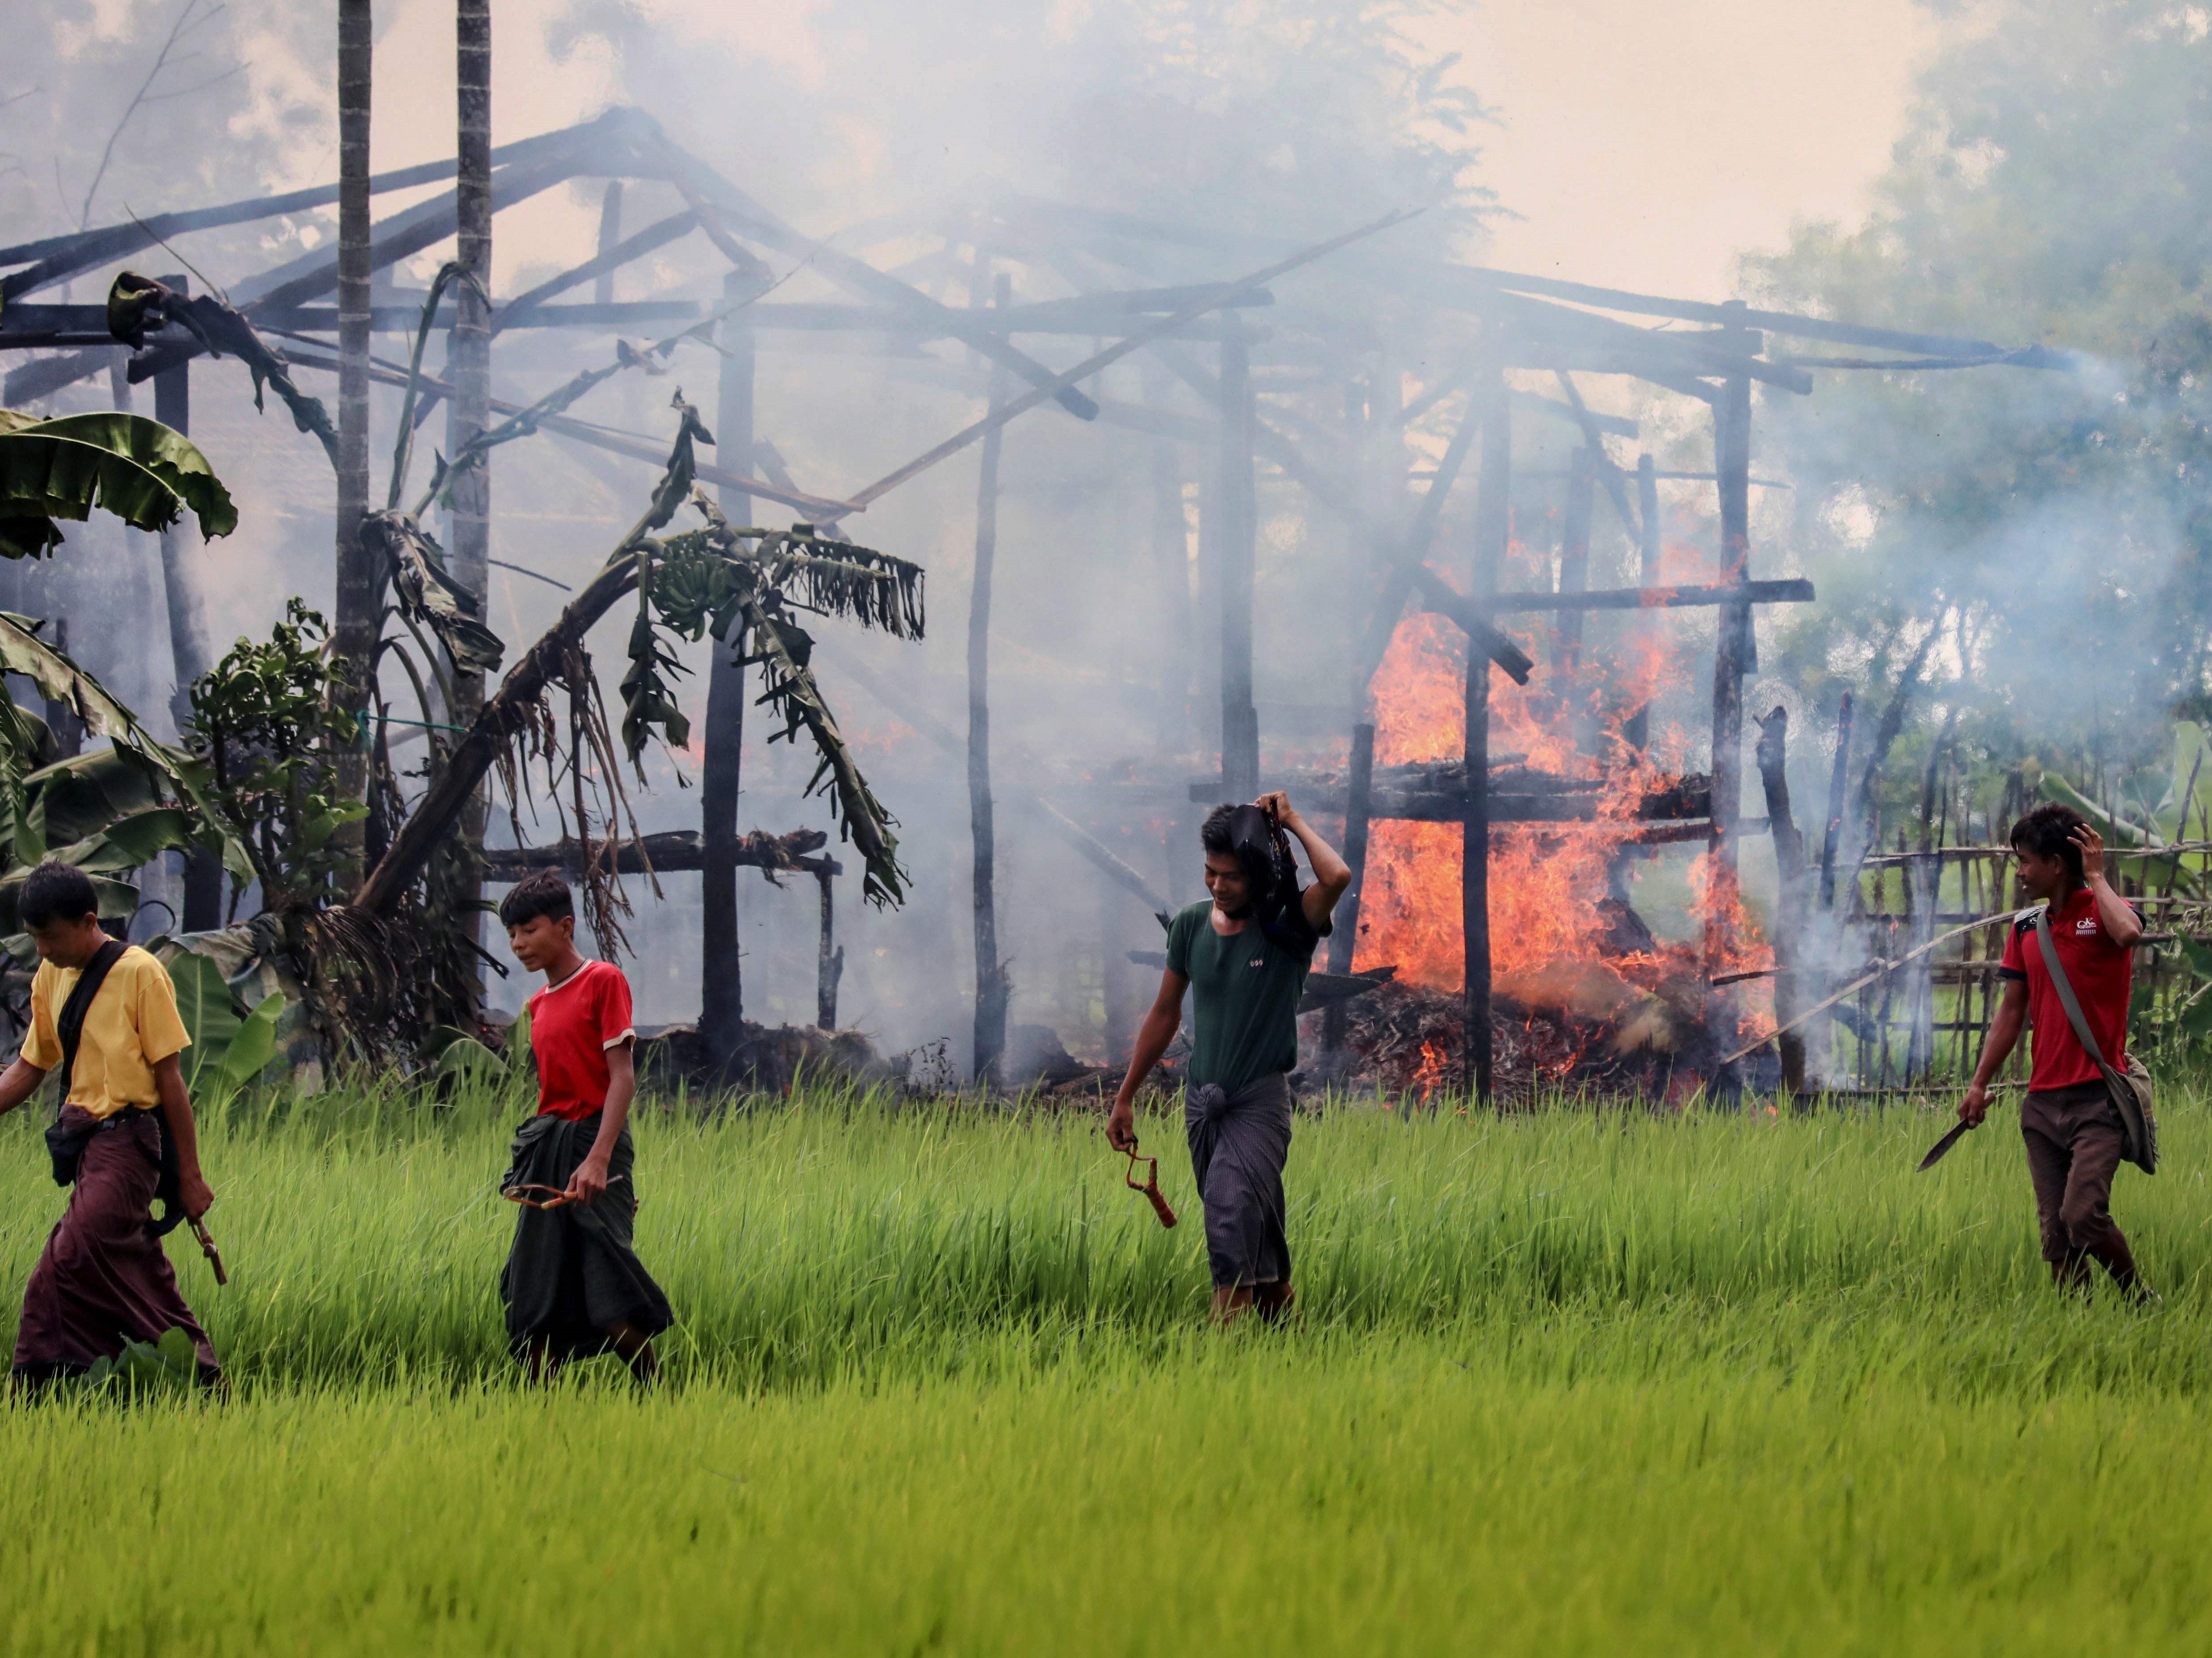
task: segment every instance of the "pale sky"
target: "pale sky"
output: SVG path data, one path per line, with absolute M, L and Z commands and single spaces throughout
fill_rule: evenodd
M 1483 177 L 1524 219 L 1499 224 L 1493 258 L 1504 267 L 1691 297 L 1725 297 L 1738 254 L 1778 246 L 1796 219 L 1857 218 L 1905 122 L 1912 76 L 1938 44 L 1940 27 L 1911 0 L 1499 0 L 1435 21 L 1437 44 L 1463 53 L 1463 75 L 1503 118 L 1486 136 Z M 452 91 L 450 0 L 385 0 L 380 14 L 375 147 L 380 168 L 451 153 Z M 503 142 L 591 114 L 617 94 L 617 70 L 590 46 L 558 62 L 546 50 L 544 20 L 566 9 L 566 0 L 509 0 L 495 9 L 495 137 Z M 641 0 L 642 10 L 672 27 L 816 82 L 836 54 L 812 33 L 807 0 Z M 533 226 L 502 247 L 501 285 L 528 243 L 591 233 L 580 222 Z
M 1449 44 L 1466 53 L 1470 81 L 1503 118 L 1486 145 L 1485 179 L 1526 222 L 1500 223 L 1492 258 L 1504 268 L 1692 298 L 1725 298 L 1737 254 L 1779 246 L 1794 220 L 1857 219 L 1904 125 L 1914 74 L 1939 43 L 1939 27 L 1911 0 L 1501 0 L 1470 11 Z

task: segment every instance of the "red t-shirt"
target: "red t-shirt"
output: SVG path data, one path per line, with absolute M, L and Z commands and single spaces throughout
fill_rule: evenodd
M 607 1051 L 634 1040 L 631 995 L 624 974 L 607 963 L 588 960 L 568 978 L 539 990 L 527 1000 L 531 1040 L 541 1080 L 540 1113 L 577 1121 L 603 1109 L 611 1080 Z
M 2133 950 L 2113 944 L 2101 922 L 2094 893 L 2085 886 L 2049 907 L 2051 940 L 2087 1023 L 2106 1061 L 2117 1068 L 2124 1065 L 2127 1017 L 2130 998 Z M 2079 1042 L 2045 964 L 2032 910 L 2014 925 L 2000 964 L 2001 978 L 2027 981 L 2033 1037 L 2032 1090 L 2055 1090 L 2101 1080 L 2101 1073 Z

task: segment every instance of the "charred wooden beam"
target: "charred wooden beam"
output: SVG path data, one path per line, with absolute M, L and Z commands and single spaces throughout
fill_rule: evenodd
M 837 1027 L 837 995 L 844 964 L 844 949 L 834 944 L 833 868 L 817 871 L 820 919 L 817 950 L 817 1027 L 832 1031 Z
M 1486 773 L 1486 793 L 1492 823 L 1583 823 L 1598 821 L 1606 815 L 1605 781 L 1561 778 L 1516 767 L 1491 767 Z M 1368 792 L 1368 818 L 1458 823 L 1470 805 L 1463 762 L 1443 762 L 1372 768 Z M 1299 769 L 1270 774 L 1268 781 L 1291 793 L 1303 810 L 1349 817 L 1354 799 L 1350 780 L 1343 772 Z M 1639 821 L 1710 820 L 1710 780 L 1692 774 L 1640 798 L 1632 815 Z M 1187 795 L 1194 804 L 1211 804 L 1218 799 L 1218 783 L 1210 778 L 1189 783 Z
M 1803 996 L 1796 974 L 1803 938 L 1806 914 L 1806 864 L 1802 837 L 1795 824 L 1786 774 L 1787 710 L 1778 705 L 1759 722 L 1760 735 L 1755 750 L 1778 869 L 1778 900 L 1771 942 L 1778 971 L 1774 1012 L 1782 1031 L 1778 1039 L 1784 1086 L 1795 1096 L 1802 1096 L 1806 1084 L 1806 1033 L 1794 1026 Z
M 0 281 L 0 300 L 9 301 L 88 270 L 115 262 L 179 234 L 257 221 L 331 205 L 339 200 L 340 186 L 333 184 L 193 210 L 167 213 L 0 248 L 0 266 L 31 264 Z M 495 164 L 531 161 L 574 143 L 587 144 L 602 133 L 629 125 L 636 118 L 633 111 L 617 109 L 591 121 L 501 146 L 491 153 Z M 458 163 L 451 158 L 373 175 L 368 182 L 371 194 L 388 193 L 453 178 Z
M 336 290 L 338 264 L 335 251 L 326 257 L 310 253 L 239 285 L 234 295 L 238 308 L 258 326 L 264 312 L 282 312 Z M 370 258 L 372 270 L 384 268 L 459 234 L 457 197 L 441 197 L 392 216 L 373 232 Z M 491 210 L 495 213 L 576 176 L 581 158 L 558 151 L 537 161 L 500 167 L 491 174 Z M 132 360 L 129 377 L 136 384 L 199 353 L 204 348 L 195 337 L 139 352 Z M 40 396 L 90 371 L 69 372 L 73 360 L 56 360 L 55 363 L 33 366 L 64 376 L 40 391 L 19 394 L 11 385 L 10 395 Z
M 689 234 L 696 226 L 696 216 L 687 211 L 662 220 L 626 239 L 611 239 L 619 237 L 622 180 L 610 181 L 603 203 L 600 250 L 590 260 L 554 276 L 498 307 L 494 319 L 495 332 L 517 326 L 547 326 L 538 317 L 550 308 L 545 303 L 556 295 L 589 281 L 596 284 L 592 310 L 613 307 L 611 277 L 622 265 Z M 564 312 L 581 311 L 586 307 L 560 307 Z
M 658 135 L 648 147 L 667 178 L 701 219 L 702 228 L 719 242 L 726 239 L 725 221 L 758 241 L 804 259 L 830 280 L 873 301 L 933 325 L 1017 374 L 1080 419 L 1095 419 L 1096 405 L 1089 397 L 1042 364 L 1016 349 L 974 315 L 943 305 L 915 288 L 824 242 L 805 236 L 787 224 L 713 168 Z
M 756 830 L 739 839 L 729 856 L 732 865 L 770 872 L 836 876 L 842 872 L 842 865 L 832 856 L 813 856 L 828 842 L 825 832 L 807 829 L 775 836 Z M 704 870 L 708 852 L 700 831 L 685 830 L 656 833 L 642 836 L 642 856 L 637 842 L 624 841 L 611 847 L 617 874 L 667 873 L 699 872 Z M 512 883 L 538 869 L 556 868 L 572 877 L 581 875 L 584 849 L 574 837 L 566 837 L 548 847 L 485 847 L 483 854 L 487 880 Z M 610 851 L 609 842 L 594 841 L 593 854 L 603 859 Z
M 1495 807 L 1489 793 L 1489 683 L 1492 656 L 1485 653 L 1480 617 L 1461 608 L 1460 624 L 1469 638 L 1464 686 L 1462 840 L 1463 988 L 1462 1014 L 1465 1080 L 1475 1102 L 1486 1104 L 1492 1098 L 1494 1064 L 1492 1019 L 1492 957 L 1488 908 L 1490 835 Z M 1474 515 L 1469 590 L 1479 598 L 1494 592 L 1510 547 L 1511 404 L 1504 375 L 1506 337 L 1498 319 L 1485 319 L 1484 363 L 1479 371 L 1469 415 L 1480 414 L 1482 451 Z M 1423 582 L 1431 603 L 1440 603 L 1437 579 Z M 1526 683 L 1527 668 L 1515 677 Z
M 1723 399 L 1715 408 L 1716 469 L 1719 476 L 1722 587 L 1736 590 L 1718 627 L 1712 689 L 1711 761 L 1712 790 L 1711 858 L 1713 901 L 1706 921 L 1705 950 L 1710 970 L 1720 971 L 1734 938 L 1735 850 L 1732 830 L 1741 805 L 1742 681 L 1752 667 L 1751 604 L 1742 591 L 1748 580 L 1748 468 L 1750 431 L 1750 380 L 1739 374 L 1729 379 Z
M 1353 727 L 1345 810 L 1344 855 L 1352 874 L 1351 884 L 1340 902 L 1327 959 L 1328 972 L 1340 975 L 1350 974 L 1357 944 L 1361 898 L 1369 848 L 1371 814 L 1375 727 L 1363 721 Z M 1346 1038 L 1346 1019 L 1340 1006 L 1332 1005 L 1324 1030 L 1325 1046 L 1331 1053 L 1341 1051 Z
M 1012 982 L 1000 958 L 995 900 L 995 811 L 992 789 L 988 647 L 997 538 L 1002 428 L 994 428 L 983 439 L 978 475 L 975 537 L 967 642 L 967 778 L 970 809 L 972 930 L 975 986 L 972 1026 L 972 1074 L 981 1085 L 996 1084 L 1006 1043 Z M 989 399 L 995 407 L 1012 394 L 1008 372 L 999 367 L 993 371 Z M 1011 277 L 1001 271 L 994 280 L 994 305 L 1002 310 L 1011 302 Z M 990 261 L 979 252 L 974 280 L 981 285 Z
M 1848 785 L 1848 765 L 1853 722 L 1854 701 L 1852 691 L 1846 688 L 1841 694 L 1838 708 L 1836 745 L 1832 768 L 1826 817 L 1823 839 L 1820 882 L 1820 907 L 1824 913 L 1833 910 L 1836 891 L 1836 868 L 1844 824 Z
M 1505 593 L 1486 596 L 1480 609 L 1493 614 L 1536 611 L 1753 606 L 1771 604 L 1813 602 L 1816 596 L 1814 583 L 1800 578 L 1706 586 L 1663 586 L 1638 588 L 1595 590 L 1578 594 L 1549 593 Z
M 1465 632 L 1474 647 L 1474 660 L 1486 664 L 1493 662 L 1518 683 L 1526 684 L 1534 665 L 1516 643 L 1491 626 L 1476 601 L 1465 598 L 1428 567 L 1421 566 L 1413 571 L 1413 583 L 1422 591 L 1430 608 L 1454 621 Z
M 1253 443 L 1255 412 L 1247 346 L 1241 337 L 1225 334 L 1220 347 L 1221 441 L 1219 487 L 1213 498 L 1221 519 L 1211 545 L 1219 562 L 1218 586 L 1220 601 L 1221 788 L 1228 799 L 1242 801 L 1255 798 L 1259 788 L 1259 737 L 1253 690 L 1254 589 L 1255 566 L 1256 518 Z
M 1661 525 L 1655 461 L 1647 452 L 1639 456 L 1638 468 L 1639 525 L 1638 551 L 1638 579 L 1642 591 L 1648 592 L 1656 586 L 1662 557 Z M 1639 753 L 1647 748 L 1649 730 L 1649 704 L 1636 710 L 1624 725 L 1624 738 Z M 1637 631 L 1649 635 L 1650 623 L 1640 623 Z
M 1602 454 L 1589 446 L 1574 451 L 1563 523 L 1557 595 L 1561 602 L 1555 614 L 1554 635 L 1559 667 L 1571 673 L 1577 669 L 1582 648 L 1583 610 L 1571 601 L 1588 592 L 1588 570 L 1595 481 Z
M 622 231 L 624 191 L 624 180 L 617 177 L 608 181 L 603 189 L 595 257 L 602 258 L 618 248 L 623 240 Z M 613 303 L 615 296 L 614 269 L 611 266 L 592 273 L 594 301 L 602 304 Z M 540 301 L 548 296 L 543 286 L 532 293 Z

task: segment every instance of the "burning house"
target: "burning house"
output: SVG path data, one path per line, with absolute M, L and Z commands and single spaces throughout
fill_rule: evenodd
M 1677 1097 L 1699 1087 L 1804 1078 L 1802 1042 L 1761 1052 L 1806 999 L 1790 975 L 1808 860 L 1771 721 L 1761 726 L 1762 811 L 1747 811 L 1745 693 L 1763 607 L 1817 602 L 1751 534 L 1753 397 L 1804 397 L 1819 371 L 2048 368 L 2051 352 L 1496 270 L 1406 245 L 1402 215 L 1335 226 L 1303 243 L 1016 196 L 821 243 L 632 109 L 458 160 L 374 175 L 348 160 L 346 241 L 231 282 L 232 343 L 287 339 L 298 377 L 359 371 L 362 422 L 371 384 L 471 404 L 476 435 L 501 416 L 502 467 L 557 443 L 566 465 L 643 491 L 670 438 L 647 413 L 585 419 L 568 407 L 604 378 L 633 385 L 697 356 L 720 446 L 695 470 L 732 525 L 801 513 L 792 545 L 827 563 L 860 514 L 921 539 L 975 515 L 963 651 L 919 668 L 834 643 L 818 657 L 821 693 L 899 733 L 836 750 L 883 767 L 886 801 L 923 799 L 896 844 L 928 870 L 911 923 L 832 902 L 845 867 L 819 828 L 739 830 L 739 760 L 760 659 L 722 639 L 697 651 L 707 709 L 672 766 L 700 794 L 555 845 L 504 844 L 479 807 L 453 820 L 479 877 L 496 881 L 542 860 L 636 879 L 697 876 L 683 908 L 685 1005 L 666 1008 L 718 1067 L 740 1061 L 747 1035 L 736 871 L 811 878 L 817 903 L 773 900 L 799 1024 L 884 1012 L 892 960 L 930 961 L 904 1038 L 957 1037 L 967 1075 L 1003 1081 L 1017 978 L 1039 965 L 1006 897 L 1026 846 L 1042 844 L 1101 891 L 1097 926 L 1050 933 L 1098 973 L 1060 1000 L 1102 1004 L 1104 1059 L 1126 1035 L 1146 917 L 1169 910 L 1198 805 L 1280 786 L 1338 829 L 1357 876 L 1313 992 L 1312 1072 L 1411 1092 L 1514 1097 L 1553 1085 Z M 148 382 L 170 423 L 253 389 L 176 310 L 131 337 L 106 307 L 54 298 L 58 284 L 111 273 L 168 240 L 320 209 L 343 192 L 319 189 L 158 216 L 0 248 L 8 405 L 52 409 Z M 1032 677 L 996 655 L 1002 507 L 1030 513 L 1010 435 L 1043 428 L 1057 458 L 1090 454 L 1150 519 L 1100 572 L 1066 563 L 1042 580 L 1139 591 L 1162 623 L 1144 644 L 1158 696 L 1089 695 L 1070 638 Z M 512 296 L 401 288 L 398 275 L 447 238 L 488 251 L 495 216 L 556 188 L 596 192 L 599 238 Z M 1299 648 L 1322 686 L 1285 720 L 1256 655 L 1274 620 L 1273 515 L 1325 525 L 1335 547 Z M 207 665 L 204 559 L 165 548 L 161 624 L 179 687 Z M 477 616 L 495 567 L 565 586 L 524 548 L 487 551 L 501 510 L 455 499 Z M 365 348 L 418 324 L 452 334 L 464 374 L 411 377 Z M 830 360 L 862 365 L 877 418 L 864 434 L 821 406 Z M 1742 847 L 1771 836 L 1783 900 L 1757 914 L 1740 888 Z M 185 929 L 214 926 L 223 878 L 200 866 L 179 894 Z M 552 386 L 534 403 L 490 399 L 482 354 Z M 1709 465 L 1662 470 L 1644 425 L 1662 417 Z M 909 591 L 901 642 L 921 639 L 920 560 L 884 559 Z M 1621 383 L 1662 415 L 1606 412 L 1585 392 Z M 357 451 L 330 444 L 346 501 L 367 500 Z M 915 428 L 934 434 L 919 451 L 878 456 L 865 442 Z M 1133 758 L 1106 764 L 1102 727 L 1143 732 Z M 1395 348 L 1366 319 L 1386 305 L 1419 355 Z M 944 490 L 953 457 L 976 465 L 972 497 Z M 806 446 L 770 436 L 775 392 Z M 806 780 L 756 754 L 747 780 Z M 1043 728 L 1081 732 L 1030 764 Z M 618 299 L 616 282 L 646 274 L 652 298 Z M 374 197 L 430 191 L 377 220 Z M 614 361 L 579 373 L 578 343 Z M 1861 355 L 1792 355 L 1812 342 Z

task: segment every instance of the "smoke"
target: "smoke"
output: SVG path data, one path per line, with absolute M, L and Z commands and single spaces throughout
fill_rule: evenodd
M 839 0 L 784 8 L 592 1 L 502 8 L 495 46 L 495 121 L 504 142 L 629 104 L 793 225 L 954 307 L 984 302 L 1002 274 L 1018 306 L 1092 291 L 1222 281 L 1396 206 L 1421 216 L 1273 285 L 1273 304 L 1244 310 L 1260 393 L 1255 683 L 1267 773 L 1340 759 L 1351 663 L 1383 529 L 1401 533 L 1465 405 L 1452 392 L 1400 428 L 1399 411 L 1467 367 L 1474 317 L 1407 296 L 1404 273 L 1423 260 L 1480 258 L 1496 203 L 1482 185 L 1483 70 L 1437 51 L 1439 5 L 1064 1 L 1048 7 Z M 2200 300 L 2204 168 L 2153 129 L 2182 131 L 2206 65 L 2192 13 L 2015 0 L 1930 64 L 1918 110 L 1865 224 L 1802 227 L 1786 252 L 1746 264 L 1750 298 L 1871 323 L 2067 349 L 2065 368 L 1817 374 L 1810 398 L 1762 389 L 1753 420 L 1754 493 L 1753 574 L 1812 576 L 1819 604 L 1762 613 L 1746 709 L 1788 708 L 1797 819 L 1818 843 L 1842 690 L 1859 698 L 1855 790 L 1875 717 L 1917 656 L 1923 683 L 1874 791 L 1887 823 L 1915 807 L 1933 747 L 1949 743 L 1984 812 L 2024 762 L 2119 778 L 2171 751 L 2170 719 L 2203 700 L 2211 328 Z M 1200 328 L 1085 382 L 1108 415 L 1088 423 L 1047 405 L 1005 429 L 990 629 L 1000 927 L 1017 1023 L 1052 1026 L 1083 1057 L 1103 1060 L 1141 1007 L 1160 935 L 1143 902 L 1085 859 L 1036 799 L 1081 823 L 1170 905 L 1200 896 L 1193 785 L 1218 773 L 1217 343 Z M 910 645 L 824 619 L 816 629 L 822 685 L 899 829 L 915 894 L 900 912 L 866 912 L 850 877 L 838 885 L 842 1015 L 892 1051 L 947 1036 L 964 1061 L 973 995 L 966 670 L 980 455 L 972 447 L 843 521 L 846 534 L 929 568 L 929 636 Z M 202 45 L 216 82 L 133 118 L 94 214 L 198 203 L 328 179 L 335 170 L 326 18 L 235 0 Z M 759 331 L 754 428 L 801 489 L 839 499 L 966 425 L 994 395 L 992 367 L 958 343 L 779 325 Z M 216 642 L 267 629 L 289 592 L 331 604 L 330 480 L 315 445 L 252 410 L 235 364 L 195 366 L 193 432 L 246 508 L 240 532 L 203 554 Z M 68 228 L 131 81 L 175 6 L 46 8 L 31 100 L 12 106 L 0 208 L 27 235 Z M 500 451 L 491 467 L 495 558 L 573 586 L 594 568 L 650 487 L 653 468 L 544 435 Z M 76 535 L 60 565 L 10 590 L 12 608 L 60 608 L 107 641 L 93 665 L 160 707 L 158 562 Z M 451 153 L 451 9 L 405 0 L 379 10 L 376 165 L 399 166 Z M 740 890 L 747 1012 L 769 1023 L 815 1017 L 817 896 L 744 873 Z M 600 180 L 579 181 L 500 215 L 493 288 L 510 295 L 584 258 L 607 206 Z M 688 1020 L 699 1005 L 697 879 L 668 876 L 662 901 L 635 883 L 640 1017 Z M 1516 418 L 1516 581 L 1555 580 L 1572 422 L 1537 411 Z M 1704 766 L 1714 614 L 1666 616 L 1673 655 L 1649 722 L 1683 770 Z M 1711 422 L 1672 394 L 1584 375 L 1581 387 L 1668 471 L 1712 471 Z M 625 374 L 576 408 L 580 417 L 665 438 L 674 390 L 711 411 L 724 359 L 685 341 L 659 377 Z M 806 754 L 769 742 L 757 714 L 747 728 L 740 828 L 830 829 Z M 321 210 L 192 239 L 179 251 L 224 286 L 335 237 Z M 496 394 L 524 402 L 608 355 L 603 337 L 516 329 L 495 347 Z M 696 235 L 624 270 L 617 301 L 716 300 L 726 262 Z M 1709 481 L 1662 483 L 1666 579 L 1707 580 L 1717 540 Z M 647 830 L 696 827 L 696 751 L 654 758 L 639 813 Z M 489 615 L 512 648 L 537 635 L 562 601 L 554 586 L 495 568 Z M 1663 938 L 1694 931 L 1686 851 L 1645 862 L 1636 902 Z M 774 307 L 861 305 L 817 257 L 773 248 Z M 1639 580 L 1635 541 L 1601 497 L 1589 579 L 1596 586 Z M 1466 581 L 1474 467 L 1442 512 L 1433 563 Z M 630 181 L 618 210 L 626 234 L 681 208 L 668 186 Z M 1089 355 L 1102 334 L 1022 334 L 1021 349 L 1057 367 Z M 446 251 L 431 247 L 392 274 L 389 290 L 417 289 Z M 1750 841 L 1745 878 L 1756 902 L 1772 892 L 1771 853 Z M 1627 648 L 1628 623 L 1591 617 L 1589 656 Z M 380 391 L 374 452 L 388 454 L 395 400 Z M 704 702 L 705 648 L 686 653 L 694 714 Z M 592 642 L 603 663 L 620 656 L 616 622 Z M 1557 398 L 1547 375 L 1525 372 L 1516 389 Z M 97 380 L 58 406 L 103 404 Z

